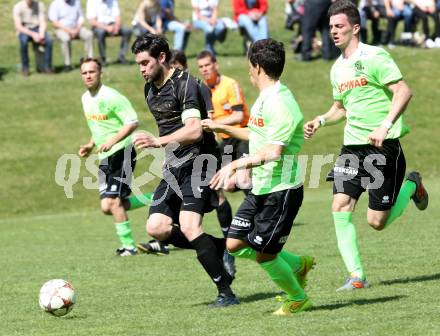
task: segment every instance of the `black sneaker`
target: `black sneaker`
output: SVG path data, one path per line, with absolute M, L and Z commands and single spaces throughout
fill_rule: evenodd
M 116 256 L 122 257 L 133 256 L 137 255 L 138 253 L 137 249 L 135 248 L 127 248 L 121 247 L 116 250 Z
M 422 183 L 422 179 L 419 172 L 414 171 L 409 173 L 406 179 L 415 183 L 416 185 L 416 190 L 412 197 L 411 197 L 419 210 L 424 210 L 426 209 L 428 205 L 429 199 L 428 193 Z
M 223 256 L 223 261 L 224 267 L 226 271 L 232 278 L 233 280 L 235 277 L 236 270 L 235 263 L 235 257 L 231 255 L 225 249 Z
M 213 308 L 218 308 L 225 307 L 233 305 L 236 305 L 240 303 L 238 299 L 237 299 L 235 295 L 230 296 L 223 293 L 220 293 L 214 302 L 208 305 L 208 307 Z
M 168 246 L 157 240 L 152 240 L 147 243 L 141 243 L 137 244 L 137 247 L 141 253 L 153 254 L 160 255 L 167 255 L 169 254 L 169 250 Z

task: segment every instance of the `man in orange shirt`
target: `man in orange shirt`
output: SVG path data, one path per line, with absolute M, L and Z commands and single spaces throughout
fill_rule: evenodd
M 246 127 L 249 118 L 249 114 L 242 90 L 236 80 L 219 73 L 219 65 L 214 55 L 208 51 L 204 50 L 197 57 L 197 63 L 199 71 L 202 76 L 205 83 L 211 90 L 212 96 L 212 103 L 214 110 L 213 119 L 218 123 L 225 125 L 232 125 L 238 127 Z M 225 134 L 219 134 L 218 141 L 222 156 L 222 166 L 249 153 L 248 142 L 231 137 Z M 232 210 L 228 201 L 222 191 L 218 192 L 219 200 L 219 206 L 217 209 L 217 216 L 224 234 L 226 238 L 232 219 Z M 240 189 L 243 189 L 246 194 L 250 187 L 249 178 L 246 173 L 241 176 L 237 176 L 236 186 Z M 225 254 L 224 258 L 234 258 Z M 229 263 L 224 260 L 226 265 Z

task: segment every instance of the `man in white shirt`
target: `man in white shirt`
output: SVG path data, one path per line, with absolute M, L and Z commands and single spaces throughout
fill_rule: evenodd
M 76 39 L 80 39 L 84 41 L 84 54 L 88 57 L 93 57 L 93 35 L 91 31 L 83 26 L 84 18 L 80 2 L 79 0 L 53 0 L 49 8 L 48 16 L 55 30 L 56 37 L 61 41 L 61 49 L 64 59 L 64 71 L 68 71 L 72 70 L 71 55 L 71 40 Z
M 128 50 L 129 43 L 132 32 L 130 28 L 122 26 L 119 6 L 117 0 L 88 0 L 87 5 L 86 16 L 90 23 L 95 36 L 98 40 L 98 46 L 100 57 L 104 66 L 107 65 L 106 52 L 106 36 L 122 36 L 119 54 L 117 59 L 117 63 L 126 64 L 129 62 L 125 59 L 125 55 Z

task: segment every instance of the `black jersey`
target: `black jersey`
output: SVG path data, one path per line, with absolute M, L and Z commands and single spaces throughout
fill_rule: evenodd
M 145 98 L 149 108 L 155 119 L 159 129 L 159 135 L 164 136 L 172 133 L 185 126 L 182 121 L 182 114 L 185 110 L 196 109 L 200 111 L 201 119 L 207 119 L 207 114 L 206 105 L 199 85 L 196 79 L 187 72 L 176 69 L 169 80 L 159 88 L 154 85 L 146 83 L 145 88 Z M 217 145 L 213 133 L 203 132 L 202 139 L 198 142 L 184 146 L 180 146 L 172 152 L 172 158 L 179 159 L 185 158 L 185 162 L 189 163 L 193 161 L 198 154 L 212 154 L 218 157 Z M 167 153 L 167 159 L 170 159 L 170 153 Z M 168 163 L 173 164 L 167 160 Z

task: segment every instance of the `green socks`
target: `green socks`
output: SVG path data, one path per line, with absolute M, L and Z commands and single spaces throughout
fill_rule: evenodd
M 301 301 L 305 299 L 305 294 L 294 275 L 292 271 L 301 268 L 301 262 L 299 257 L 289 252 L 282 250 L 274 260 L 258 264 L 265 270 L 265 271 L 273 282 L 287 294 L 290 300 Z M 256 261 L 256 251 L 249 247 L 247 247 L 238 251 L 230 253 L 232 255 L 236 257 L 243 258 Z
M 283 249 L 278 255 L 280 257 L 286 261 L 287 263 L 291 268 L 292 272 L 297 272 L 301 269 L 302 265 L 301 257 L 294 254 L 290 252 Z
M 129 203 L 129 209 L 126 210 L 132 210 L 140 208 L 147 205 L 151 204 L 153 199 L 153 193 L 150 192 L 140 196 L 139 199 L 137 196 L 133 196 L 127 199 Z
M 262 263 L 259 264 L 266 272 L 274 283 L 287 294 L 289 300 L 300 301 L 304 300 L 306 296 L 303 289 L 302 289 L 294 275 L 293 276 L 292 270 L 288 263 L 281 257 L 278 256 L 273 260 Z
M 365 279 L 364 271 L 361 263 L 355 226 L 352 222 L 352 212 L 333 212 L 333 216 L 339 250 L 347 269 L 352 276 L 356 276 L 363 280 Z
M 135 243 L 132 236 L 132 232 L 129 221 L 124 221 L 126 222 L 119 223 L 115 223 L 116 231 L 116 233 L 120 240 L 122 244 L 122 247 L 127 248 L 135 248 Z
M 396 219 L 401 216 L 404 211 L 408 205 L 409 202 L 416 189 L 416 185 L 413 181 L 409 181 L 409 180 L 404 183 L 399 192 L 397 199 L 395 203 L 391 209 L 389 216 L 385 225 L 385 229 Z
M 237 257 L 251 260 L 256 261 L 256 251 L 249 247 L 246 247 L 242 249 L 235 252 L 227 252 L 231 255 Z

